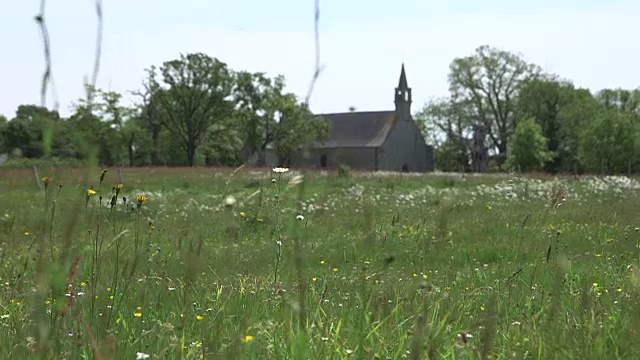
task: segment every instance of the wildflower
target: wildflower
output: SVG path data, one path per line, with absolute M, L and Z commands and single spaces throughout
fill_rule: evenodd
M 304 220 L 304 216 L 302 215 L 298 215 L 297 214 L 296 219 L 300 221 Z
M 137 207 L 140 208 L 144 202 L 146 202 L 148 199 L 149 198 L 145 195 L 139 195 L 137 198 Z
M 242 217 L 246 217 L 246 213 L 242 211 L 240 213 L 239 211 L 239 216 Z
M 142 360 L 150 358 L 150 355 L 145 353 L 140 352 L 136 352 L 136 360 Z
M 324 260 L 320 260 L 320 264 L 322 265 L 326 263 L 325 262 Z
M 142 317 L 143 313 L 140 311 L 135 311 L 137 312 L 133 312 L 133 316 L 136 317 Z
M 194 318 L 199 321 L 204 319 L 204 316 L 199 314 Z
M 26 232 L 25 230 L 24 235 L 27 236 L 31 235 L 31 233 L 27 231 Z
M 45 190 L 47 189 L 50 182 L 50 178 L 46 176 L 43 176 L 42 179 L 41 179 L 44 186 Z
M 254 337 L 250 335 L 246 335 L 246 336 L 242 338 L 242 342 L 244 343 L 248 343 L 254 340 Z
M 485 306 L 480 306 L 480 310 L 483 311 L 487 310 L 486 309 Z
M 339 269 L 335 267 L 331 270 L 334 272 L 337 272 L 338 270 Z
M 317 277 L 312 277 L 312 281 L 315 281 L 313 282 L 317 281 Z
M 231 195 L 230 195 L 226 197 L 224 201 L 224 205 L 227 207 L 231 207 L 235 205 L 236 203 L 236 198 Z
M 273 172 L 278 173 L 285 173 L 289 171 L 289 169 L 288 168 L 280 167 L 276 167 L 272 169 Z
M 91 188 L 90 188 L 86 190 L 85 204 L 85 208 L 87 208 L 88 204 L 89 201 L 91 196 L 96 194 L 96 191 Z

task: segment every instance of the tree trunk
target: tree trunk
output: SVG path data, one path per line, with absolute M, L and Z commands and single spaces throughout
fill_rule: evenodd
M 187 145 L 187 149 L 186 153 L 187 157 L 187 166 L 192 167 L 194 166 L 195 153 L 196 149 L 195 145 L 191 140 Z

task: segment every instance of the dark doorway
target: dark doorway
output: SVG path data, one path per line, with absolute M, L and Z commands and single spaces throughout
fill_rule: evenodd
M 327 158 L 326 154 L 322 154 L 320 160 L 320 167 L 325 168 L 327 165 Z
M 402 172 L 409 172 L 409 168 L 408 164 L 404 163 L 406 164 L 403 164 L 402 168 Z

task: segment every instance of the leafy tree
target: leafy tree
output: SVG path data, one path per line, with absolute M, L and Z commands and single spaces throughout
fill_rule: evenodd
M 51 111 L 44 107 L 28 104 L 18 106 L 14 119 L 7 124 L 12 124 L 6 130 L 5 136 L 6 140 L 5 145 L 10 149 L 19 149 L 24 157 L 34 158 L 41 157 L 46 153 L 50 152 L 52 144 L 54 127 L 60 121 L 60 117 L 57 111 Z
M 598 104 L 588 90 L 576 89 L 570 82 L 558 80 L 554 77 L 536 78 L 523 84 L 517 100 L 516 117 L 522 119 L 533 118 L 540 126 L 543 134 L 548 140 L 548 150 L 556 155 L 553 160 L 546 164 L 545 169 L 551 172 L 574 170 L 579 166 L 577 158 L 577 146 L 581 130 L 593 118 L 593 114 L 598 111 Z
M 515 119 L 513 115 L 515 108 L 515 102 L 521 86 L 525 82 L 540 76 L 541 70 L 538 66 L 528 63 L 519 55 L 506 51 L 484 45 L 476 49 L 473 55 L 454 59 L 450 66 L 449 81 L 449 87 L 452 101 L 465 109 L 464 113 L 468 118 L 468 122 L 484 125 L 492 146 L 501 154 L 506 153 L 508 141 L 515 128 Z
M 152 85 L 155 90 L 154 98 L 162 107 L 165 115 L 161 119 L 163 125 L 178 139 L 186 157 L 187 166 L 193 166 L 197 149 L 207 140 L 207 136 L 223 136 L 229 124 L 224 123 L 230 119 L 232 110 L 231 95 L 233 80 L 227 65 L 202 53 L 182 55 L 178 59 L 165 62 L 160 69 L 161 81 Z
M 553 153 L 548 150 L 548 139 L 544 137 L 542 128 L 532 117 L 519 122 L 510 140 L 507 153 L 507 159 L 506 164 L 507 168 L 516 169 L 525 172 L 533 171 L 541 169 L 546 162 L 550 161 L 553 157 Z
M 598 92 L 595 97 L 597 101 L 607 109 L 617 109 L 627 113 L 636 114 L 640 114 L 640 89 L 628 90 L 617 88 L 619 89 L 604 89 Z
M 440 170 L 447 171 L 465 171 L 469 169 L 470 154 L 470 150 L 471 123 L 469 114 L 464 111 L 468 109 L 459 102 L 454 102 L 447 98 L 431 100 L 422 110 L 418 112 L 414 118 L 427 143 L 433 146 L 435 150 L 436 165 Z
M 631 114 L 615 109 L 606 109 L 599 112 L 593 121 L 588 124 L 584 130 L 580 139 L 579 156 L 588 170 L 601 173 L 610 174 L 630 172 L 637 160 L 638 155 L 636 142 L 638 138 L 637 127 L 634 123 L 635 118 Z
M 316 141 L 321 141 L 327 138 L 329 128 L 326 122 L 320 117 L 313 116 L 306 103 L 300 103 L 294 94 L 285 94 L 278 99 L 276 107 L 279 109 L 278 114 L 278 122 L 274 137 L 274 146 L 278 155 L 281 166 L 290 166 L 292 160 L 300 151 L 304 151 Z
M 273 140 L 276 127 L 276 114 L 278 110 L 279 100 L 282 95 L 285 84 L 284 76 L 278 76 L 272 80 L 263 73 L 252 73 L 243 71 L 235 74 L 235 87 L 234 91 L 235 111 L 234 117 L 241 122 L 241 131 L 244 135 L 244 161 L 247 161 L 249 157 L 257 153 L 257 165 L 264 165 L 264 156 L 266 148 Z
M 146 70 L 147 77 L 143 84 L 143 89 L 132 93 L 141 99 L 141 103 L 138 106 L 141 119 L 145 121 L 151 141 L 151 154 L 150 161 L 152 165 L 159 165 L 163 163 L 161 153 L 160 138 L 161 140 L 162 122 L 163 110 L 156 98 L 158 84 L 156 80 L 157 70 L 155 66 L 151 66 L 151 68 Z
M 4 129 L 7 124 L 8 120 L 5 116 L 1 115 L 0 116 L 0 153 L 3 153 L 7 151 L 6 145 L 5 142 Z

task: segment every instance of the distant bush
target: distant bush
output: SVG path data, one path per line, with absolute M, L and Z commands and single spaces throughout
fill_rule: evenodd
M 34 166 L 38 167 L 59 168 L 79 168 L 84 166 L 87 164 L 84 161 L 76 159 L 45 158 L 39 158 L 35 159 L 31 158 L 11 158 L 5 162 L 0 164 L 0 169 L 11 169 L 30 168 Z

